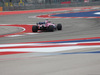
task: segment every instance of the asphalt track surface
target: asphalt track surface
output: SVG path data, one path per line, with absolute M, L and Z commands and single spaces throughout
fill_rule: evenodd
M 100 55 L 98 52 L 97 54 L 91 53 L 80 53 L 81 52 L 96 51 L 100 51 L 100 47 L 95 47 L 97 48 L 86 48 L 74 50 L 57 52 L 51 53 L 40 53 L 42 52 L 36 53 L 28 53 L 20 54 L 8 55 L 0 56 L 0 64 L 0 71 L 1 75 L 100 75 Z M 95 37 L 99 37 L 100 35 L 100 18 L 94 18 L 90 19 L 49 19 L 55 23 L 62 23 L 63 27 L 63 29 L 62 31 L 48 32 L 43 32 L 39 34 L 34 35 L 30 35 L 15 37 L 6 37 L 0 38 L 0 44 L 12 43 L 27 42 L 45 41 L 52 40 L 72 39 L 81 38 Z M 40 15 L 41 13 L 35 13 L 33 14 L 26 14 L 10 15 L 0 16 L 0 23 L 3 24 L 33 24 L 40 21 L 44 21 L 44 19 L 30 18 L 27 17 L 31 16 Z M 12 29 L 14 31 L 19 31 L 17 27 L 15 28 L 12 27 L 11 29 L 8 27 L 6 27 L 7 31 L 11 30 Z M 0 32 L 0 34 L 4 34 L 8 32 L 2 33 L 4 32 Z M 71 53 L 73 54 L 63 54 L 64 53 Z M 80 52 L 75 54 L 72 53 L 75 52 Z M 49 14 L 47 13 L 42 13 L 44 14 Z M 62 54 L 58 54 L 59 53 L 60 53 Z M 50 15 L 50 12 L 49 13 Z M 12 34 L 12 31 L 11 32 Z

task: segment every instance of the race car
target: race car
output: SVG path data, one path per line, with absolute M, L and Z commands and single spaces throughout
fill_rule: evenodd
M 52 22 L 47 20 L 44 22 L 35 23 L 37 24 L 32 26 L 32 31 L 34 32 L 38 32 L 38 30 L 45 31 L 53 32 L 55 30 L 62 30 L 62 24 L 58 24 L 50 23 Z

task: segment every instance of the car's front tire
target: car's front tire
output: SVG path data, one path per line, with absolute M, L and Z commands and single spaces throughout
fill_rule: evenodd
M 57 28 L 58 30 L 62 30 L 62 24 L 57 24 Z

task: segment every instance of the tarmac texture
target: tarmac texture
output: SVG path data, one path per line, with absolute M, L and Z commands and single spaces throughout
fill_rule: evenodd
M 36 53 L 26 53 L 22 54 L 4 55 L 0 56 L 0 71 L 1 75 L 100 75 L 100 54 L 98 53 L 94 53 L 72 54 L 56 54 L 59 53 L 81 52 L 96 51 L 100 51 L 100 48 L 84 48 L 82 49 L 78 49 L 67 51 L 56 52 L 50 53 L 40 53 L 42 52 Z M 12 43 L 29 42 L 43 41 L 54 40 L 70 39 L 83 38 L 96 37 L 100 37 L 100 18 L 93 18 L 89 19 L 48 19 L 55 23 L 60 23 L 64 26 L 63 27 L 62 31 L 48 32 L 44 32 L 37 34 L 33 35 L 29 35 L 16 37 L 4 37 L 0 38 L 0 44 Z M 0 23 L 3 24 L 32 24 L 36 23 L 40 21 L 44 21 L 44 19 L 34 18 L 29 18 L 29 16 L 34 16 L 44 14 L 50 14 L 54 12 L 48 13 L 35 13 L 25 14 L 11 15 L 0 16 Z M 15 32 L 21 31 L 21 29 L 17 27 L 14 27 L 0 26 L 0 35 L 7 34 Z

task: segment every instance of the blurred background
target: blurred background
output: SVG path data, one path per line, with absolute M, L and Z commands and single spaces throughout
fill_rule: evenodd
M 100 0 L 0 0 L 0 11 L 8 11 L 23 10 L 27 10 L 40 9 L 53 8 L 68 7 L 72 7 L 87 6 L 93 6 L 100 5 Z

